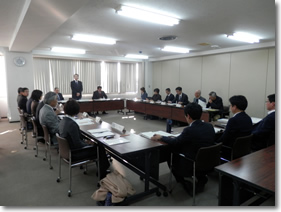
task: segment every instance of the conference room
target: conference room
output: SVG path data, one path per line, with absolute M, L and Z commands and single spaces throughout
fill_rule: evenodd
M 268 142 L 268 137 L 275 136 L 275 125 L 271 134 L 264 139 L 265 147 L 258 149 L 250 149 L 238 157 L 222 160 L 220 155 L 207 174 L 207 180 L 203 189 L 199 190 L 197 173 L 184 178 L 185 185 L 178 181 L 172 163 L 177 153 L 170 148 L 169 139 L 177 139 L 197 121 L 204 126 L 212 126 L 212 136 L 219 138 L 236 115 L 238 106 L 229 100 L 234 96 L 246 97 L 247 107 L 238 112 L 244 112 L 250 117 L 253 128 L 274 112 L 275 119 L 276 67 L 276 50 L 275 43 L 277 2 L 270 0 L 240 0 L 230 1 L 212 0 L 208 1 L 200 0 L 173 1 L 163 0 L 150 1 L 100 0 L 26 0 L 5 0 L 0 3 L 0 72 L 3 79 L 0 85 L 0 137 L 1 181 L 0 206 L 99 206 L 103 205 L 150 206 L 171 206 L 175 207 L 198 206 L 231 206 L 236 205 L 275 206 L 275 142 Z M 26 102 L 34 96 L 35 90 L 42 91 L 37 103 L 44 108 L 58 101 L 55 107 L 59 125 L 66 118 L 76 122 L 82 138 L 90 145 L 95 145 L 97 156 L 93 163 L 79 164 L 72 169 L 59 158 L 63 155 L 60 144 L 51 146 L 52 137 L 64 140 L 57 127 L 56 135 L 47 130 L 39 137 L 32 122 L 34 113 L 27 117 L 22 113 L 16 100 L 19 95 Z M 108 176 L 120 177 L 132 189 L 120 200 L 111 192 L 103 193 L 102 200 L 98 198 L 105 181 L 101 177 L 101 156 L 104 148 L 109 165 Z M 70 103 L 79 105 L 78 115 L 63 108 Z M 258 175 L 265 181 L 271 181 L 269 186 L 253 180 Z M 191 116 L 192 106 L 201 111 L 199 115 Z M 29 95 L 18 93 L 18 88 L 27 88 Z M 256 164 L 260 161 L 267 161 L 266 170 Z M 215 108 L 213 102 L 221 100 L 222 109 Z M 175 96 L 174 100 L 164 101 L 169 92 Z M 211 147 L 218 146 L 220 154 L 221 146 L 214 139 Z M 147 96 L 142 99 L 143 91 L 143 87 Z M 101 138 L 97 133 L 105 133 Z M 274 93 L 274 102 L 270 97 Z M 189 99 L 183 104 L 183 98 Z M 199 135 L 208 135 L 200 131 Z M 157 100 L 153 101 L 156 92 Z

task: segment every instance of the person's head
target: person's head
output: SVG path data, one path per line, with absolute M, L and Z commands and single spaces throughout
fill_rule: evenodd
M 56 107 L 57 103 L 57 94 L 55 92 L 51 92 L 51 91 L 47 93 L 44 97 L 44 103 L 49 105 L 53 107 Z
M 54 91 L 57 95 L 58 94 L 60 90 L 58 89 L 60 88 L 56 87 L 55 86 Z
M 195 103 L 189 103 L 189 105 L 188 103 L 184 109 L 184 114 L 188 123 L 190 123 L 195 120 L 199 120 L 201 118 L 202 112 L 202 107 L 199 105 Z
M 216 93 L 217 92 L 211 91 L 209 94 L 209 100 L 210 98 L 213 102 L 215 100 L 217 96 Z
M 142 87 L 140 88 L 141 92 L 141 93 L 145 93 L 146 91 L 144 87 Z
M 18 94 L 21 94 L 22 90 L 22 87 L 19 87 L 18 90 Z
M 178 87 L 175 89 L 177 94 L 180 95 L 181 95 L 182 91 L 182 87 Z
M 76 100 L 72 99 L 70 100 L 68 100 L 64 106 L 64 110 L 65 114 L 69 115 L 70 116 L 74 116 L 78 114 L 80 110 L 80 108 L 79 104 Z
M 159 94 L 160 90 L 157 88 L 154 89 L 154 94 Z
M 29 89 L 25 87 L 23 88 L 22 89 L 22 94 L 21 92 L 22 95 L 27 97 L 29 94 Z
M 32 99 L 39 102 L 41 100 L 43 92 L 40 90 L 33 90 L 31 96 Z
M 171 91 L 170 88 L 166 88 L 166 94 L 169 95 Z
M 270 94 L 272 95 L 268 95 L 267 98 L 266 104 L 267 110 L 271 111 L 269 110 L 275 110 L 275 94 Z
M 230 109 L 233 114 L 234 114 L 241 111 L 245 111 L 248 105 L 248 102 L 245 96 L 241 95 L 234 95 L 236 96 L 232 96 L 229 100 L 230 104 Z
M 78 80 L 79 76 L 78 74 L 74 74 L 74 76 L 73 76 L 76 81 Z
M 194 96 L 196 97 L 194 98 L 199 98 L 201 95 L 201 90 L 196 90 Z
M 100 93 L 102 89 L 102 86 L 97 86 L 97 89 Z

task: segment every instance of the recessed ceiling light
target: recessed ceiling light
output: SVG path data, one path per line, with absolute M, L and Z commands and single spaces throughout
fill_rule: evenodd
M 172 40 L 174 40 L 178 37 L 176 36 L 162 36 L 164 37 L 160 37 L 159 40 L 167 41 Z
M 116 13 L 120 15 L 136 19 L 154 23 L 166 25 L 171 26 L 179 24 L 179 19 L 163 15 L 155 13 L 141 9 L 136 8 L 122 5 L 121 7 L 116 10 Z
M 172 52 L 181 53 L 189 53 L 190 50 L 186 48 L 183 48 L 171 46 L 166 46 L 162 49 L 160 50 L 165 51 Z
M 142 59 L 148 59 L 148 56 L 147 55 L 135 54 L 128 54 L 124 56 L 127 58 Z
M 74 34 L 72 38 L 72 40 L 82 41 L 87 42 L 98 43 L 103 44 L 107 44 L 111 45 L 116 44 L 116 40 L 109 38 L 94 36 L 79 34 Z
M 85 54 L 86 51 L 82 49 L 65 48 L 61 47 L 54 47 L 50 50 L 53 52 L 65 53 L 74 54 Z
M 227 37 L 231 39 L 240 41 L 244 42 L 253 43 L 259 43 L 260 36 L 259 38 L 258 36 L 247 33 L 241 32 L 236 32 L 238 33 L 234 33 L 233 35 L 227 35 Z

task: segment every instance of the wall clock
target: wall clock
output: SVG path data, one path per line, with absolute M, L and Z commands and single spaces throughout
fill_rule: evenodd
M 24 58 L 22 57 L 15 57 L 14 60 L 13 59 L 15 65 L 20 67 L 25 65 L 26 62 Z

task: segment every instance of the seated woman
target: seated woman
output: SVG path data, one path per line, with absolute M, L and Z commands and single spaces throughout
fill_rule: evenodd
M 146 91 L 144 87 L 142 87 L 140 88 L 141 92 L 141 98 L 142 100 L 146 100 L 146 99 L 148 96 Z
M 60 122 L 59 126 L 59 130 L 60 136 L 64 138 L 68 141 L 70 149 L 72 150 L 79 149 L 84 149 L 81 151 L 79 151 L 72 154 L 72 160 L 95 159 L 97 158 L 97 146 L 95 145 L 90 145 L 84 142 L 81 135 L 79 127 L 74 118 L 79 112 L 80 108 L 79 104 L 75 101 L 77 100 L 72 99 L 67 102 L 64 106 L 64 111 L 66 115 Z M 107 173 L 107 169 L 108 169 L 110 165 L 107 158 L 104 147 L 101 144 L 99 147 L 99 157 L 100 171 L 100 175 L 101 179 L 105 177 Z

